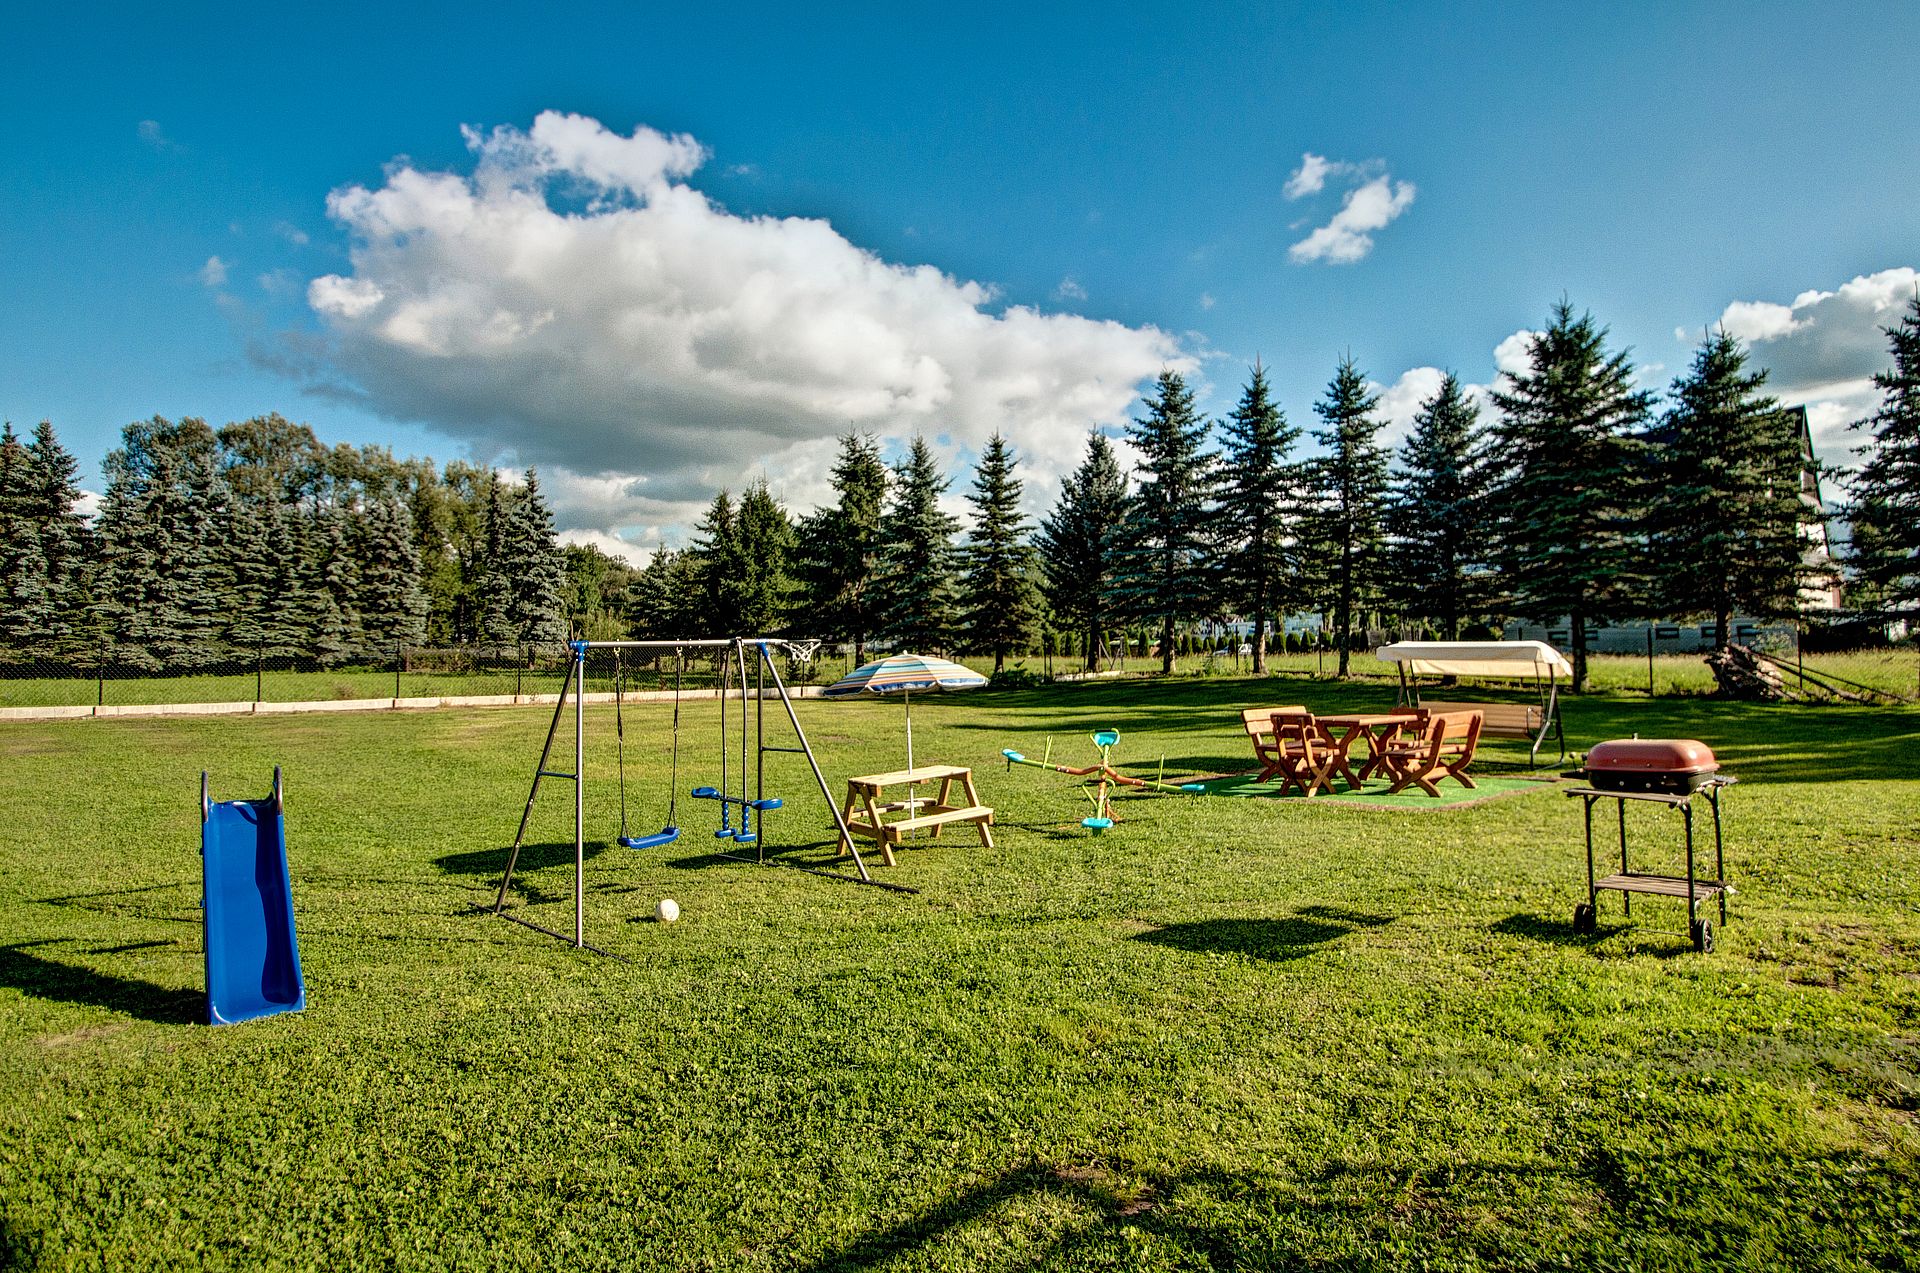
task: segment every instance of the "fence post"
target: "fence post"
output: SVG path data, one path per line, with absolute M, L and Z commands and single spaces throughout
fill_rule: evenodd
M 397 702 L 402 696 L 401 679 L 404 662 L 404 653 L 405 647 L 403 643 L 397 643 L 394 674 L 395 678 L 394 687 L 394 697 Z
M 255 704 L 257 705 L 264 701 L 263 690 L 263 677 L 264 655 L 263 645 L 257 643 L 256 650 L 256 689 Z
M 1655 695 L 1655 642 L 1653 626 L 1649 626 L 1647 630 L 1647 647 L 1649 671 L 1648 693 L 1651 698 Z
M 517 648 L 515 672 L 516 672 L 515 693 L 516 698 L 520 697 L 522 690 L 522 681 L 526 656 L 525 646 Z M 581 693 L 584 694 L 584 685 L 581 685 Z M 584 682 L 584 668 L 582 678 Z
M 104 691 L 105 669 L 108 646 L 104 639 L 100 648 L 96 671 L 97 677 L 97 691 L 96 706 L 104 706 Z

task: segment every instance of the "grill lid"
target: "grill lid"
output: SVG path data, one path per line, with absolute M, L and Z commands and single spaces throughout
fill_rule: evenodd
M 1717 772 L 1718 764 L 1711 750 L 1704 743 L 1689 739 L 1629 739 L 1607 741 L 1595 745 L 1587 754 L 1588 773 L 1661 773 L 1684 774 Z

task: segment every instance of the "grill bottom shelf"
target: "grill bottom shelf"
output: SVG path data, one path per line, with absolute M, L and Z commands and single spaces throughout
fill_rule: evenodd
M 1686 898 L 1689 896 L 1689 883 L 1686 878 L 1651 874 L 1628 873 L 1612 875 L 1594 881 L 1593 887 L 1595 891 L 1605 890 Z M 1724 881 L 1697 879 L 1692 882 L 1692 896 L 1697 899 L 1708 899 L 1728 889 Z

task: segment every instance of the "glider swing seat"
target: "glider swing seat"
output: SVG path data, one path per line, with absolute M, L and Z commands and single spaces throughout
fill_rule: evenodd
M 1559 675 L 1571 675 L 1572 667 L 1560 652 L 1544 641 L 1521 641 L 1449 642 L 1407 641 L 1381 646 L 1376 657 L 1398 664 L 1400 683 L 1399 703 L 1416 706 L 1427 714 L 1459 715 L 1474 712 L 1482 714 L 1479 736 L 1516 737 L 1531 742 L 1529 761 L 1535 763 L 1550 734 L 1557 740 L 1560 758 L 1568 753 L 1558 703 Z M 1484 679 L 1530 679 L 1539 697 L 1536 704 L 1473 701 L 1439 701 L 1428 697 L 1408 679 L 1424 675 Z
M 775 865 L 899 892 L 915 893 L 911 887 L 873 879 L 857 851 L 852 854 L 858 875 L 767 858 L 761 838 L 748 821 L 751 812 L 781 808 L 782 801 L 764 795 L 764 762 L 767 751 L 804 755 L 842 840 L 848 832 L 768 647 L 806 644 L 773 637 L 739 637 L 720 639 L 593 641 L 571 641 L 569 664 L 494 903 L 476 908 L 602 956 L 621 957 L 587 942 L 585 936 L 585 730 L 584 689 L 588 652 L 595 649 L 673 651 L 679 661 L 690 648 L 723 651 L 728 670 L 721 689 L 723 718 L 732 669 L 740 669 L 741 757 L 739 796 L 713 787 L 696 788 L 689 795 L 720 802 L 726 839 L 756 846 L 755 856 L 722 852 L 714 856 L 764 865 Z M 556 931 L 507 910 L 507 897 L 541 785 L 546 778 L 574 784 L 574 926 L 571 934 Z M 667 823 L 658 833 L 633 836 L 626 827 L 622 669 L 616 664 L 615 698 L 622 795 L 621 845 L 638 850 L 672 843 L 680 834 L 676 821 L 679 676 L 676 670 L 673 789 Z M 746 668 L 750 650 L 755 660 L 756 724 L 758 754 L 755 796 L 746 795 Z M 767 697 L 779 698 L 799 745 L 782 746 L 766 743 L 764 709 Z M 574 718 L 574 762 L 571 771 L 550 768 L 553 748 L 571 699 Z M 734 830 L 726 812 L 737 805 L 741 810 L 741 828 Z M 725 757 L 727 738 L 722 733 L 722 753 Z
M 756 811 L 763 813 L 784 807 L 781 798 L 765 798 L 763 790 L 753 799 L 745 795 L 747 730 L 745 716 L 745 686 L 744 665 L 741 669 L 742 716 L 740 733 L 741 749 L 740 775 L 741 793 L 737 796 L 728 794 L 728 738 L 726 709 L 734 668 L 731 652 L 728 652 L 723 663 L 720 690 L 720 747 L 721 781 L 719 787 L 707 786 L 696 787 L 689 793 L 692 798 L 717 801 L 721 811 L 721 825 L 712 833 L 715 839 L 731 839 L 737 844 L 759 844 L 759 834 L 752 829 L 752 814 Z M 740 825 L 737 830 L 732 826 L 731 811 L 734 806 L 740 807 Z M 763 764 L 758 778 L 764 779 Z

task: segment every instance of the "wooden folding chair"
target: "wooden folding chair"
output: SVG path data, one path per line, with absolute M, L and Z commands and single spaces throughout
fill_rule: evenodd
M 1337 741 L 1310 712 L 1277 712 L 1271 717 L 1276 755 L 1274 770 L 1282 779 L 1280 793 L 1283 797 L 1293 786 L 1300 786 L 1303 798 L 1310 798 L 1322 791 L 1331 789 L 1334 774 L 1343 770 L 1344 755 Z M 1357 790 L 1359 783 L 1348 773 L 1349 781 Z
M 1478 710 L 1461 713 L 1438 713 L 1431 715 L 1412 743 L 1390 747 L 1388 757 L 1395 777 L 1388 794 L 1397 794 L 1410 785 L 1417 785 L 1429 795 L 1437 798 L 1440 794 L 1436 783 L 1449 776 L 1471 790 L 1477 785 L 1465 771 L 1473 759 L 1483 722 L 1483 714 Z
M 1263 767 L 1257 782 L 1267 782 L 1279 773 L 1279 750 L 1275 742 L 1272 720 L 1275 714 L 1298 714 L 1307 712 L 1303 705 L 1250 708 L 1242 711 L 1243 727 L 1254 748 L 1256 759 Z

